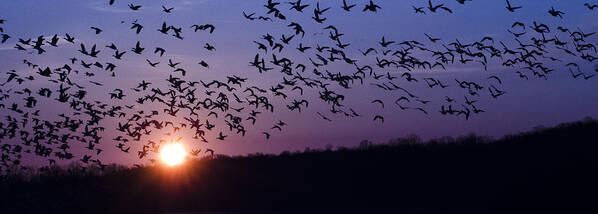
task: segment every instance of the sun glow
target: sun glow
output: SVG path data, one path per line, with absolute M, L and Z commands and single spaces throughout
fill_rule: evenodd
M 161 149 L 160 153 L 162 160 L 166 165 L 171 166 L 177 165 L 182 163 L 184 160 L 187 154 L 182 144 L 178 143 L 171 143 L 166 145 Z

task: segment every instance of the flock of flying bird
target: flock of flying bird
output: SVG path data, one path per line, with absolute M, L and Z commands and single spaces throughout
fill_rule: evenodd
M 590 41 L 595 33 L 559 26 L 555 28 L 543 23 L 529 23 L 515 22 L 508 30 L 515 42 L 507 43 L 487 36 L 471 42 L 454 41 L 442 43 L 443 39 L 424 34 L 425 41 L 394 41 L 383 36 L 377 44 L 364 50 L 352 51 L 351 43 L 344 40 L 344 33 L 326 19 L 328 11 L 335 8 L 351 13 L 357 5 L 344 0 L 336 6 L 324 7 L 319 3 L 307 4 L 300 0 L 284 3 L 267 0 L 262 13 L 242 11 L 245 22 L 265 21 L 287 29 L 288 34 L 276 35 L 266 33 L 252 41 L 256 46 L 256 54 L 248 63 L 249 68 L 259 74 L 275 72 L 280 75 L 280 82 L 272 86 L 250 85 L 247 78 L 234 75 L 221 79 L 194 81 L 186 78 L 188 70 L 173 58 L 169 58 L 165 48 L 148 46 L 139 40 L 130 48 L 117 47 L 114 43 L 103 45 L 81 43 L 69 34 L 15 39 L 2 26 L 7 20 L 0 19 L 1 45 L 16 39 L 14 48 L 32 55 L 43 55 L 60 44 L 78 46 L 79 50 L 60 67 L 40 65 L 29 59 L 22 60 L 26 70 L 11 70 L 5 73 L 7 79 L 0 84 L 0 107 L 6 116 L 0 123 L 0 169 L 7 171 L 13 166 L 20 166 L 23 155 L 36 155 L 47 159 L 51 165 L 58 160 L 78 159 L 83 163 L 103 168 L 107 166 L 98 157 L 103 151 L 97 144 L 113 142 L 115 148 L 129 154 L 134 141 L 142 144 L 136 154 L 140 159 L 152 157 L 167 140 L 153 140 L 155 130 L 162 130 L 167 138 L 173 139 L 184 129 L 193 132 L 193 138 L 200 142 L 223 141 L 231 134 L 246 135 L 249 125 L 254 125 L 262 113 L 283 109 L 300 112 L 316 100 L 305 99 L 304 93 L 315 92 L 320 102 L 329 106 L 329 112 L 316 112 L 318 118 L 331 122 L 336 117 L 363 117 L 366 113 L 360 113 L 344 103 L 344 91 L 358 86 L 373 87 L 396 96 L 391 102 L 398 110 L 419 112 L 423 115 L 434 113 L 460 117 L 466 120 L 485 111 L 475 104 L 484 96 L 499 98 L 505 94 L 502 78 L 490 74 L 485 82 L 478 82 L 456 79 L 452 82 L 443 82 L 439 79 L 413 75 L 416 71 L 443 70 L 454 64 L 478 64 L 481 70 L 487 70 L 489 62 L 496 61 L 522 79 L 539 78 L 544 79 L 561 68 L 552 68 L 553 63 L 564 66 L 574 78 L 592 79 L 598 71 L 595 45 Z M 104 98 L 90 97 L 87 92 L 104 87 L 104 83 L 93 78 L 103 75 L 116 77 L 120 61 L 124 62 L 129 54 L 144 56 L 149 67 L 171 70 L 165 82 L 151 82 L 142 80 L 129 90 L 116 88 Z M 308 45 L 310 35 L 298 20 L 287 20 L 286 12 L 305 14 L 313 8 L 310 18 L 328 32 L 328 39 Z M 149 30 L 137 20 L 131 23 L 131 33 L 161 33 L 167 38 L 184 40 L 185 27 L 166 23 L 155 23 L 158 28 Z M 407 88 L 407 84 L 421 84 L 434 89 L 455 88 L 462 91 L 463 98 L 445 96 L 443 100 L 436 101 L 428 100 Z M 68 109 L 54 117 L 45 115 L 38 103 L 42 99 L 63 105 Z M 444 4 L 435 4 L 429 0 L 427 6 L 412 6 L 415 14 L 435 13 L 440 11 L 454 12 Z M 203 32 L 209 36 L 217 30 L 216 25 L 205 23 L 187 27 L 191 33 Z M 274 120 L 269 128 L 260 132 L 268 140 L 273 132 L 282 132 L 287 124 L 281 120 Z M 112 139 L 104 139 L 104 120 L 115 122 L 118 136 Z M 362 6 L 361 12 L 375 13 L 383 8 L 371 0 Z M 89 152 L 79 156 L 69 152 L 73 144 L 83 145 Z M 352 70 L 330 72 L 327 68 L 334 65 L 351 66 Z M 552 7 L 547 14 L 563 19 L 567 14 Z M 385 108 L 390 107 L 384 99 L 373 99 L 370 104 Z M 104 30 L 95 26 L 90 26 L 91 33 L 101 37 Z M 383 123 L 385 116 L 375 113 L 371 118 L 376 123 Z M 515 6 L 506 0 L 506 10 L 516 12 L 522 6 Z M 196 149 L 189 154 L 214 153 L 212 149 Z M 216 47 L 206 42 L 202 47 L 209 52 L 216 52 Z M 162 13 L 174 13 L 177 8 L 162 6 Z M 144 9 L 142 5 L 127 4 L 129 9 L 135 11 Z M 50 83 L 25 87 L 27 82 L 45 81 Z M 211 67 L 205 60 L 196 63 L 206 70 Z M 583 63 L 593 64 L 593 70 L 584 72 Z M 563 54 L 578 61 L 562 62 Z M 592 11 L 598 6 L 585 3 L 585 7 Z M 305 60 L 291 59 L 298 54 L 305 56 Z M 148 55 L 159 56 L 159 61 L 149 60 Z M 213 140 L 206 136 L 208 132 L 217 133 Z M 108 6 L 116 6 L 118 2 L 110 0 Z M 470 0 L 456 0 L 460 4 L 467 4 Z M 437 105 L 437 110 L 431 109 L 430 105 Z M 376 62 L 367 65 L 368 59 Z M 120 102 L 129 104 L 115 105 Z

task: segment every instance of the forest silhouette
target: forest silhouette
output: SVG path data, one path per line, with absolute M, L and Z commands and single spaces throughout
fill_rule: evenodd
M 358 212 L 393 211 L 407 213 L 442 213 L 465 212 L 500 213 L 531 213 L 584 210 L 594 210 L 598 163 L 598 121 L 587 117 L 582 121 L 562 124 L 551 128 L 538 127 L 531 131 L 495 139 L 471 135 L 456 138 L 445 137 L 424 142 L 414 135 L 376 145 L 369 141 L 362 141 L 358 148 L 343 148 L 309 149 L 299 152 L 286 152 L 276 155 L 260 154 L 232 157 L 221 155 L 188 161 L 179 167 L 171 168 L 157 165 L 132 167 L 109 165 L 102 171 L 93 167 L 84 172 L 75 164 L 65 167 L 54 166 L 35 172 L 15 169 L 0 182 L 0 205 L 4 213 L 51 213 L 67 210 L 85 213 L 165 213 L 173 211 L 204 211 L 307 212 L 311 211 Z

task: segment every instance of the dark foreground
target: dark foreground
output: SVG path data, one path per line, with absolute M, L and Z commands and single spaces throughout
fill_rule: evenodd
M 416 138 L 397 140 L 390 144 L 372 146 L 365 142 L 359 148 L 282 154 L 277 156 L 257 155 L 236 158 L 220 157 L 190 162 L 176 169 L 157 167 L 117 170 L 99 175 L 71 175 L 67 172 L 54 171 L 54 175 L 38 175 L 28 182 L 12 176 L 0 184 L 0 213 L 55 213 L 63 211 L 85 213 L 163 213 L 169 211 L 279 212 L 370 212 L 387 211 L 398 213 L 455 213 L 460 212 L 495 213 L 597 213 L 598 185 L 598 121 L 584 121 L 493 140 L 473 136 L 420 143 Z

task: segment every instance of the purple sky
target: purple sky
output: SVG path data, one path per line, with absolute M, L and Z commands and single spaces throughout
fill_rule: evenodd
M 75 57 L 92 62 L 114 62 L 117 66 L 116 77 L 110 77 L 108 71 L 96 70 L 96 76 L 89 78 L 80 75 L 72 79 L 86 84 L 90 80 L 104 83 L 103 87 L 94 87 L 88 84 L 89 100 L 100 100 L 117 104 L 133 104 L 133 100 L 127 99 L 117 102 L 109 99 L 108 93 L 117 88 L 127 89 L 136 86 L 141 79 L 152 81 L 158 86 L 170 75 L 174 75 L 166 65 L 169 58 L 180 63 L 188 72 L 184 79 L 197 81 L 224 80 L 230 75 L 250 78 L 246 84 L 269 88 L 282 80 L 282 74 L 275 72 L 260 74 L 248 65 L 258 51 L 254 42 L 267 32 L 277 38 L 294 33 L 286 25 L 291 21 L 301 23 L 307 32 L 303 40 L 296 36 L 280 55 L 308 64 L 307 56 L 295 50 L 299 42 L 312 47 L 316 44 L 331 45 L 325 25 L 335 25 L 344 35 L 342 41 L 352 44 L 344 50 L 351 58 L 358 59 L 360 65 L 375 64 L 375 56 L 362 57 L 358 50 L 374 47 L 378 49 L 381 36 L 393 41 L 415 40 L 425 43 L 427 48 L 442 49 L 441 43 L 449 43 L 458 39 L 463 43 L 475 42 L 485 36 L 492 36 L 499 48 L 498 40 L 513 48 L 518 44 L 507 31 L 516 20 L 531 26 L 533 21 L 548 24 L 554 34 L 559 25 L 573 30 L 580 29 L 585 33 L 598 31 L 598 25 L 595 21 L 598 10 L 591 11 L 583 6 L 584 1 L 510 1 L 524 7 L 515 13 L 507 12 L 504 1 L 491 1 L 477 0 L 461 5 L 451 0 L 435 0 L 435 4 L 444 3 L 453 10 L 453 14 L 441 12 L 424 15 L 413 13 L 412 5 L 427 6 L 427 1 L 376 1 L 383 8 L 376 13 L 363 13 L 363 0 L 350 13 L 341 10 L 342 1 L 320 1 L 321 8 L 333 7 L 324 15 L 327 19 L 324 24 L 317 24 L 311 18 L 316 1 L 305 1 L 309 6 L 304 13 L 288 10 L 289 4 L 283 3 L 277 7 L 287 16 L 287 21 L 249 21 L 242 17 L 242 12 L 266 15 L 265 1 L 226 0 L 117 1 L 110 7 L 106 1 L 52 0 L 45 1 L 23 0 L 3 2 L 0 6 L 0 19 L 7 19 L 1 26 L 12 38 L 0 46 L 0 70 L 3 74 L 13 69 L 26 75 L 36 73 L 21 62 L 26 59 L 42 66 L 59 67 L 68 62 L 68 58 Z M 412 75 L 420 80 L 417 84 L 400 79 L 395 81 L 424 99 L 433 101 L 425 106 L 429 116 L 415 110 L 402 111 L 393 103 L 395 99 L 403 95 L 396 91 L 386 92 L 367 82 L 348 90 L 332 87 L 344 93 L 347 98 L 344 104 L 358 111 L 363 117 L 347 118 L 329 113 L 330 108 L 317 98 L 317 90 L 309 90 L 300 98 L 296 92 L 289 92 L 290 97 L 284 101 L 279 97 L 270 98 L 277 105 L 274 114 L 264 113 L 255 126 L 246 126 L 248 133 L 244 138 L 231 133 L 225 141 L 216 141 L 218 131 L 206 133 L 209 144 L 199 143 L 186 132 L 180 133 L 187 148 L 213 148 L 217 153 L 233 155 L 259 152 L 276 153 L 285 150 L 302 150 L 306 147 L 321 148 L 328 144 L 336 146 L 356 146 L 363 138 L 379 143 L 410 134 L 417 134 L 425 139 L 473 133 L 495 137 L 527 130 L 539 125 L 550 126 L 563 122 L 579 120 L 586 116 L 598 118 L 598 77 L 587 80 L 581 78 L 573 79 L 564 65 L 569 62 L 577 62 L 586 74 L 596 73 L 593 64 L 573 58 L 556 49 L 550 49 L 549 55 L 564 60 L 556 63 L 542 60 L 555 70 L 546 80 L 536 78 L 529 72 L 529 80 L 522 79 L 514 72 L 521 69 L 503 67 L 498 59 L 489 60 L 487 72 L 477 63 L 448 65 L 446 70 L 415 70 Z M 486 78 L 492 75 L 498 75 L 504 83 L 499 87 L 508 93 L 493 100 L 486 91 L 475 105 L 487 112 L 474 115 L 467 122 L 463 117 L 445 116 L 438 113 L 446 95 L 463 102 L 463 90 L 457 87 L 455 79 L 479 82 L 487 86 L 494 82 Z M 35 38 L 40 35 L 50 36 L 68 33 L 77 38 L 75 46 L 63 41 L 43 55 L 30 54 L 13 49 L 19 38 Z M 100 146 L 106 151 L 99 156 L 105 162 L 131 163 L 139 161 L 134 153 L 125 154 L 115 149 L 116 142 L 111 141 L 118 133 L 113 131 L 117 120 L 107 119 L 102 123 L 107 128 Z M 39 105 L 41 117 L 50 118 L 65 111 L 69 107 L 53 102 L 43 102 Z M 163 22 L 183 28 L 184 41 L 155 31 Z M 41 78 L 20 86 L 13 82 L 2 87 L 2 91 L 27 87 L 34 91 L 52 85 Z M 86 58 L 77 52 L 81 42 L 89 46 L 96 44 L 103 50 L 97 59 Z M 301 112 L 290 112 L 283 106 L 293 99 L 308 99 L 311 105 Z M 127 52 L 123 60 L 118 61 L 111 57 L 112 51 L 104 47 L 112 42 Z M 425 77 L 433 77 L 451 86 L 445 89 L 430 88 L 420 79 Z M 190 25 L 209 23 L 215 25 L 217 30 L 211 35 L 205 31 L 191 32 Z M 353 72 L 355 67 L 339 64 L 326 67 L 331 72 Z M 129 50 L 140 40 L 146 51 L 140 57 Z M 289 124 L 280 132 L 268 129 L 279 119 Z M 550 16 L 547 12 L 551 6 L 566 13 L 562 19 Z M 139 35 L 129 28 L 135 19 L 145 27 Z M 151 53 L 156 45 L 167 49 L 164 58 Z M 379 69 L 377 73 L 395 72 L 393 76 L 399 76 L 405 70 Z M 424 33 L 440 38 L 439 45 L 427 41 Z M 144 5 L 139 11 L 132 11 L 127 6 L 128 2 Z M 334 122 L 322 121 L 315 112 L 326 113 Z M 383 124 L 371 121 L 374 115 L 382 115 L 386 118 Z M 163 138 L 160 134 L 143 137 L 143 142 Z M 211 52 L 202 48 L 206 42 L 216 46 L 216 51 Z M 161 13 L 161 5 L 174 8 L 172 14 Z M 385 102 L 385 109 L 370 102 L 378 98 Z M 144 59 L 162 63 L 156 68 L 151 68 Z M 96 36 L 91 29 L 92 25 L 105 31 Z M 209 63 L 210 68 L 206 69 L 197 64 L 201 59 Z M 140 149 L 140 143 L 131 142 L 132 151 Z M 272 133 L 270 140 L 265 140 L 262 130 Z M 0 143 L 19 143 L 18 140 L 1 139 Z M 14 114 L 5 109 L 0 109 L 0 116 Z M 585 40 L 596 45 L 598 35 Z M 136 106 L 136 110 L 157 108 L 150 106 Z M 566 34 L 557 34 L 561 40 L 570 40 Z M 530 43 L 529 37 L 525 34 L 520 40 Z M 130 90 L 125 90 L 130 99 L 135 97 Z M 271 58 L 270 50 L 267 55 L 260 51 L 260 55 Z M 535 35 L 528 26 L 528 35 Z M 226 129 L 222 123 L 217 130 Z M 423 59 L 432 60 L 427 54 Z M 7 107 L 12 101 L 4 101 Z M 74 68 L 84 70 L 77 64 Z M 206 89 L 198 89 L 202 94 Z

